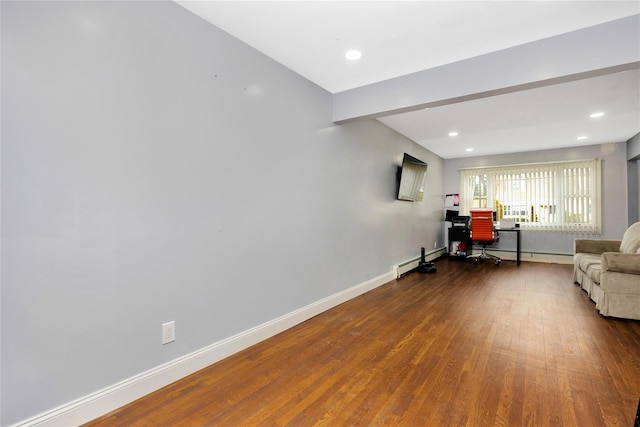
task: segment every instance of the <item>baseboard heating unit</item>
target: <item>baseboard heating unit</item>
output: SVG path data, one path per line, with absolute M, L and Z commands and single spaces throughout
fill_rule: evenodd
M 394 266 L 393 269 L 396 278 L 399 278 L 403 275 L 417 268 L 421 259 L 420 255 L 414 259 L 408 260 Z M 441 247 L 429 252 L 425 254 L 425 261 L 432 261 L 440 257 L 445 255 L 447 251 L 445 247 Z

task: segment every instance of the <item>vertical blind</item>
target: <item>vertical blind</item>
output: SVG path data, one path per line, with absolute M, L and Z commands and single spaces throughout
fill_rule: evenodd
M 525 229 L 566 232 L 601 233 L 601 159 L 581 161 L 561 162 L 466 169 L 460 170 L 460 209 L 462 215 L 467 215 L 471 208 L 495 208 L 497 218 L 513 218 Z

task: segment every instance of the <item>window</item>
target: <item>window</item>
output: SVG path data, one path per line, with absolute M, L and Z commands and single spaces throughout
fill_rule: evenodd
M 524 228 L 534 230 L 593 233 L 601 233 L 601 160 L 590 160 L 586 161 L 550 163 L 467 169 L 460 170 L 460 209 L 462 215 L 468 215 L 471 208 L 491 208 L 495 210 L 497 218 L 512 218 Z

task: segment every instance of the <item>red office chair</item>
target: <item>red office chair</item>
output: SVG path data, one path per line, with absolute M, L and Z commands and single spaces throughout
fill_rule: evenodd
M 494 261 L 496 265 L 500 264 L 501 258 L 486 252 L 486 246 L 493 243 L 497 240 L 493 222 L 493 214 L 492 210 L 482 209 L 484 210 L 471 210 L 471 238 L 472 242 L 482 244 L 482 252 L 477 255 L 469 255 L 468 258 L 473 260 L 474 264 L 485 259 L 490 259 Z

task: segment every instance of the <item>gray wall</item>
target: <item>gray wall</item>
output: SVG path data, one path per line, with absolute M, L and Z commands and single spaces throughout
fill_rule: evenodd
M 444 161 L 374 120 L 339 126 L 332 124 L 331 95 L 171 2 L 2 2 L 2 138 L 1 189 L 2 223 L 1 319 L 2 425 L 17 422 L 95 391 L 390 271 L 393 264 L 418 256 L 421 246 L 443 245 L 442 214 Z M 421 204 L 395 201 L 395 171 L 405 151 L 429 163 L 427 197 Z M 167 346 L 160 345 L 161 323 L 176 320 L 177 342 Z
M 628 199 L 628 223 L 630 225 L 640 220 L 640 183 L 639 164 L 640 160 L 629 160 L 627 163 L 627 181 L 628 189 L 627 193 Z
M 585 159 L 602 158 L 603 229 L 602 236 L 595 236 L 601 238 L 620 239 L 627 227 L 627 175 L 626 144 L 622 142 L 608 144 L 521 153 L 453 159 L 445 159 L 445 173 L 444 180 L 446 193 L 457 193 L 459 186 L 459 169 L 464 168 L 555 161 L 564 161 Z M 522 252 L 561 254 L 572 254 L 574 239 L 580 237 L 593 238 L 593 235 L 566 233 L 538 232 L 531 232 L 521 231 Z
M 629 160 L 634 159 L 640 159 L 640 133 L 638 133 L 627 142 L 627 157 Z
M 640 220 L 640 133 L 637 134 L 627 142 L 628 176 L 628 217 L 629 225 Z

